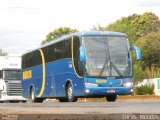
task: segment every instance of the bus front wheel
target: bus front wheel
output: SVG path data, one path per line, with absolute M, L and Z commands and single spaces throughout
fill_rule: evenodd
M 117 95 L 107 95 L 106 98 L 107 101 L 110 102 L 115 102 L 116 101 Z
M 43 101 L 43 99 L 41 98 L 36 98 L 35 95 L 33 87 L 32 86 L 30 93 L 30 98 L 32 103 L 42 103 Z
M 69 102 L 77 102 L 78 98 L 79 97 L 74 97 L 73 94 L 73 89 L 71 84 L 70 82 L 67 86 L 66 93 L 68 101 Z

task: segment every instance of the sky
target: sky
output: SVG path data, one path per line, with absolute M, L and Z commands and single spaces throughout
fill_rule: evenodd
M 135 13 L 140 14 L 147 12 L 152 12 L 160 18 L 160 0 L 0 0 L 0 49 L 11 54 L 22 54 L 27 51 L 34 49 L 40 46 L 43 39 L 45 39 L 47 34 L 51 32 L 55 29 L 61 27 L 68 27 L 82 31 L 88 31 L 93 28 L 93 26 L 98 24 L 102 26 L 106 26 L 109 24 L 114 22 L 122 17 L 126 17 Z

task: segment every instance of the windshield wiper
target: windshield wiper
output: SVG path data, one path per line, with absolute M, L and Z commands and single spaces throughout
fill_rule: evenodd
M 111 65 L 120 76 L 124 76 L 123 75 L 113 62 L 110 62 Z
M 99 76 L 101 76 L 105 68 L 107 63 L 108 63 L 108 58 L 106 53 L 106 58 L 102 68 L 100 72 Z

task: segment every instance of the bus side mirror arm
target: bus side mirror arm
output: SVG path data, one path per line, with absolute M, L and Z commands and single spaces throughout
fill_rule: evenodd
M 80 51 L 79 49 L 80 53 L 80 62 L 86 62 L 86 57 L 85 50 L 81 45 L 80 47 Z
M 141 59 L 141 53 L 140 49 L 136 46 L 134 46 L 130 49 L 133 50 L 136 52 L 136 58 L 139 62 Z

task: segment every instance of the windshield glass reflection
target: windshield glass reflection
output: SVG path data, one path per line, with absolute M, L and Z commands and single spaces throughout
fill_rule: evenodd
M 86 67 L 85 65 L 87 75 L 92 76 L 131 76 L 131 67 L 130 56 L 129 45 L 127 40 L 126 37 L 109 36 L 87 36 L 83 37 L 82 43 L 84 47 L 86 50 Z

